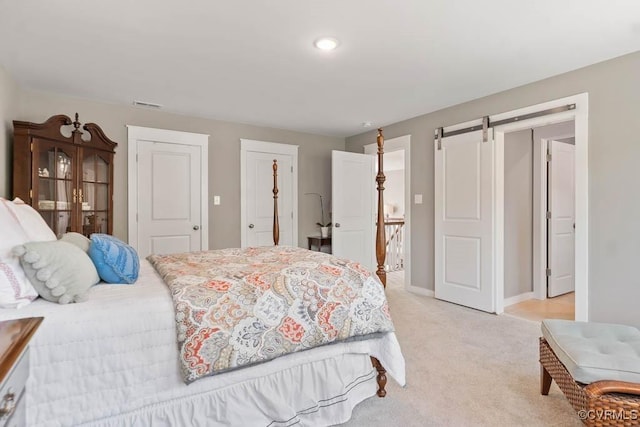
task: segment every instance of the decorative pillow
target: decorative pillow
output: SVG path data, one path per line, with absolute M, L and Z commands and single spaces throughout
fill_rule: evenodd
M 110 235 L 97 233 L 91 235 L 91 244 L 88 253 L 96 268 L 101 279 L 108 283 L 129 284 L 133 283 L 137 280 L 139 271 L 139 258 L 135 249 L 118 239 Z
M 91 243 L 90 239 L 83 235 L 79 233 L 73 232 L 69 232 L 61 236 L 60 240 L 73 244 L 81 249 L 86 253 L 89 249 Z
M 29 239 L 20 225 L 16 216 L 9 208 L 10 201 L 0 198 L 0 308 L 20 308 L 28 304 L 38 296 L 36 291 L 27 278 L 21 266 L 18 258 L 11 252 L 14 246 L 28 242 Z
M 95 267 L 86 253 L 81 249 L 70 243 L 62 241 L 54 241 L 52 242 L 31 242 L 16 246 L 13 250 L 14 254 L 20 257 L 20 261 L 25 273 L 40 296 L 47 300 L 62 304 L 77 302 L 88 289 L 100 281 Z
M 14 213 L 27 236 L 29 241 L 52 241 L 57 240 L 55 233 L 51 230 L 40 214 L 34 209 L 19 198 L 15 198 L 12 202 L 8 202 L 9 209 Z

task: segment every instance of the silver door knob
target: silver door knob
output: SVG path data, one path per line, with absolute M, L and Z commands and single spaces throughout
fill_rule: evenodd
M 340 223 L 335 223 L 334 227 L 339 228 L 340 228 L 341 224 L 340 226 Z
M 196 231 L 200 229 L 201 228 L 197 225 L 194 225 L 193 228 L 193 230 L 197 230 Z
M 249 228 L 252 229 L 254 228 L 254 224 L 249 224 Z

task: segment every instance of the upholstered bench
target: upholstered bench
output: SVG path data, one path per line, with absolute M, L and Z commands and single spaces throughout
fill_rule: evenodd
M 547 396 L 553 379 L 563 392 L 584 423 L 591 426 L 640 425 L 640 330 L 629 326 L 587 322 L 578 322 L 554 319 L 542 321 L 542 337 L 540 341 L 541 393 Z

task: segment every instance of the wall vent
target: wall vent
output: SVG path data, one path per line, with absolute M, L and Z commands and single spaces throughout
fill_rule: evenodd
M 133 105 L 141 107 L 151 108 L 158 109 L 162 108 L 162 105 L 160 104 L 144 101 L 134 100 L 133 103 Z

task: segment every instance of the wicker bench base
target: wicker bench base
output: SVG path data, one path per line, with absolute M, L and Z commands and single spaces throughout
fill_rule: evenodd
M 578 414 L 581 420 L 588 426 L 640 426 L 640 396 L 631 394 L 613 393 L 598 395 L 593 393 L 590 389 L 597 389 L 596 385 L 603 382 L 594 383 L 589 387 L 575 381 L 565 367 L 559 360 L 544 338 L 540 338 L 541 389 L 543 395 L 548 394 L 552 379 L 554 380 Z

